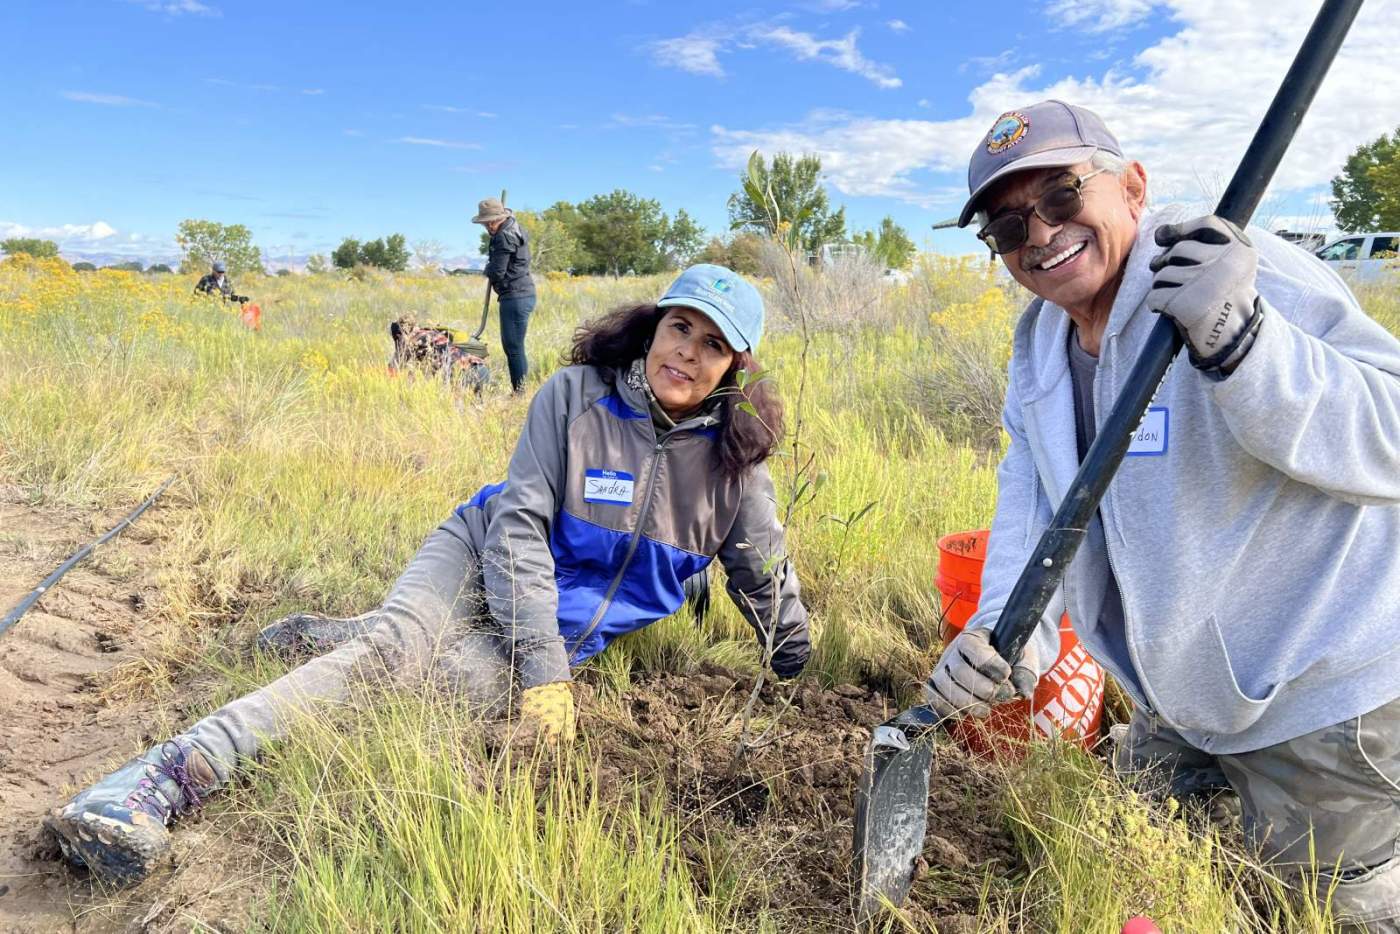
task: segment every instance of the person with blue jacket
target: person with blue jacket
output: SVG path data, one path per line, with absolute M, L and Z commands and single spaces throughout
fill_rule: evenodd
M 1126 157 L 1099 116 L 1081 107 L 1049 100 L 1001 115 L 972 155 L 963 227 L 977 219 L 979 237 L 1034 296 L 1015 331 L 1003 420 L 1010 442 L 998 472 L 998 496 L 978 610 L 936 664 L 924 696 L 940 713 L 981 715 L 1018 693 L 1028 697 L 1059 653 L 1056 621 L 1066 607 L 1081 642 L 1131 696 L 1135 712 L 1114 753 L 1117 768 L 1177 795 L 1233 789 L 1238 795 L 1248 839 L 1288 874 L 1315 865 L 1335 917 L 1352 930 L 1400 932 L 1400 505 L 1400 341 L 1364 313 L 1342 280 L 1315 257 L 1269 233 L 1173 208 L 1147 212 L 1147 170 Z M 1187 348 L 1161 385 L 1037 633 L 1011 666 L 988 643 L 991 629 L 1127 377 L 1158 315 L 1171 318 Z
M 740 371 L 753 374 L 764 321 L 763 301 L 754 286 L 723 266 L 699 265 L 685 270 L 658 302 L 620 309 L 578 329 L 567 366 L 549 378 L 534 397 L 504 481 L 481 489 L 429 536 L 377 610 L 348 621 L 296 616 L 273 625 L 261 640 L 266 646 L 339 645 L 259 690 L 234 701 L 87 788 L 46 819 L 65 855 L 108 882 L 129 883 L 145 877 L 170 847 L 167 826 L 226 783 L 268 743 L 288 734 L 302 715 L 348 698 L 354 685 L 388 674 L 400 684 L 419 684 L 436 675 L 486 716 L 499 716 L 513 706 L 528 736 L 550 745 L 570 741 L 575 727 L 569 672 L 620 636 L 677 611 L 684 599 L 684 584 L 717 557 L 726 572 L 728 593 L 757 634 L 765 664 L 783 679 L 799 675 L 809 656 L 807 615 L 786 549 L 767 466 L 782 431 L 782 407 L 769 380 L 740 379 Z

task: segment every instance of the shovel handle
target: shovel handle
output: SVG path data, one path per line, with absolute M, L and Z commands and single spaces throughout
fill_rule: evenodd
M 1126 454 L 1133 435 L 1184 343 L 1172 321 L 1163 315 L 1154 325 L 1121 393 L 1092 444 L 1053 519 L 1028 561 L 993 629 L 991 643 L 1008 663 L 1017 660 L 1040 622 L 1082 540 L 1108 486 Z M 1243 228 L 1252 216 L 1360 8 L 1363 0 L 1325 0 L 1292 64 L 1217 207 L 1214 214 Z
M 472 340 L 479 340 L 484 332 L 488 322 L 492 291 L 492 286 L 489 280 L 486 283 L 482 315 L 480 323 L 476 330 L 472 335 Z M 500 200 L 504 208 L 507 195 L 507 189 L 502 189 Z M 488 250 L 488 263 L 489 261 L 489 248 Z

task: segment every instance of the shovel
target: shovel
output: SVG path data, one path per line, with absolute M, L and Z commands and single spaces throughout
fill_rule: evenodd
M 865 756 L 855 807 L 853 868 L 855 873 L 857 922 L 868 923 L 885 906 L 901 906 L 912 884 L 915 863 L 922 851 L 927 825 L 927 801 L 935 735 L 946 724 L 929 708 L 916 705 L 875 728 Z M 1122 392 L 1105 421 L 1055 515 L 1020 576 L 992 632 L 991 643 L 1007 661 L 1017 660 L 1061 582 L 1109 483 L 1125 455 L 1134 432 L 1184 342 L 1172 321 L 1163 315 L 1154 326 Z M 1253 213 L 1360 8 L 1362 0 L 1325 0 L 1216 210 L 1216 215 L 1244 228 Z

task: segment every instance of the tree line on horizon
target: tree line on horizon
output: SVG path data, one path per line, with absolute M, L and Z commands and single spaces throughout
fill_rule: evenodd
M 814 257 L 828 244 L 855 243 L 890 269 L 907 268 L 918 250 L 907 231 L 887 215 L 875 229 L 848 234 L 844 206 L 832 210 L 822 179 L 819 156 L 777 153 L 768 161 L 757 154 L 726 204 L 730 228 L 724 235 L 709 234 L 683 209 L 667 215 L 659 202 L 620 188 L 576 203 L 560 200 L 542 210 L 517 210 L 514 215 L 530 237 L 534 269 L 539 272 L 563 271 L 581 275 L 642 275 L 673 270 L 695 262 L 715 262 L 745 274 L 760 274 L 763 239 L 773 234 L 769 223 L 772 216 L 789 219 L 797 227 L 784 238 Z M 1332 182 L 1330 207 L 1341 232 L 1400 229 L 1400 127 L 1356 148 Z M 199 219 L 181 221 L 175 237 L 183 256 L 180 273 L 205 272 L 216 258 L 227 263 L 230 274 L 265 273 L 261 253 L 246 226 Z M 410 248 L 405 235 L 396 232 L 371 241 L 345 237 L 329 256 L 313 255 L 306 265 L 310 273 L 371 267 L 393 272 L 404 272 L 415 258 L 425 267 L 438 268 L 445 248 L 434 241 L 419 241 Z M 55 241 L 34 237 L 13 237 L 0 241 L 0 253 L 57 259 L 60 249 Z M 146 273 L 172 272 L 165 263 L 144 267 L 134 260 L 105 267 Z M 749 189 L 765 191 L 768 204 L 756 204 Z M 94 263 L 77 261 L 72 267 L 80 272 L 97 269 Z M 487 254 L 490 236 L 482 232 L 479 252 Z

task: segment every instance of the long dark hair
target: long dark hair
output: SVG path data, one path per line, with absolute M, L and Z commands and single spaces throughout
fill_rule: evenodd
M 726 476 L 737 478 L 772 456 L 783 435 L 783 406 L 771 379 L 760 378 L 761 370 L 754 356 L 748 351 L 736 351 L 734 359 L 716 391 L 720 396 L 720 436 L 716 454 L 719 467 Z M 576 330 L 565 362 L 576 365 L 591 365 L 621 370 L 646 353 L 650 340 L 668 309 L 651 304 L 619 307 L 597 319 L 588 321 Z M 741 370 L 749 374 L 743 387 L 738 386 L 738 374 Z M 741 406 L 745 401 L 752 405 L 752 412 Z

